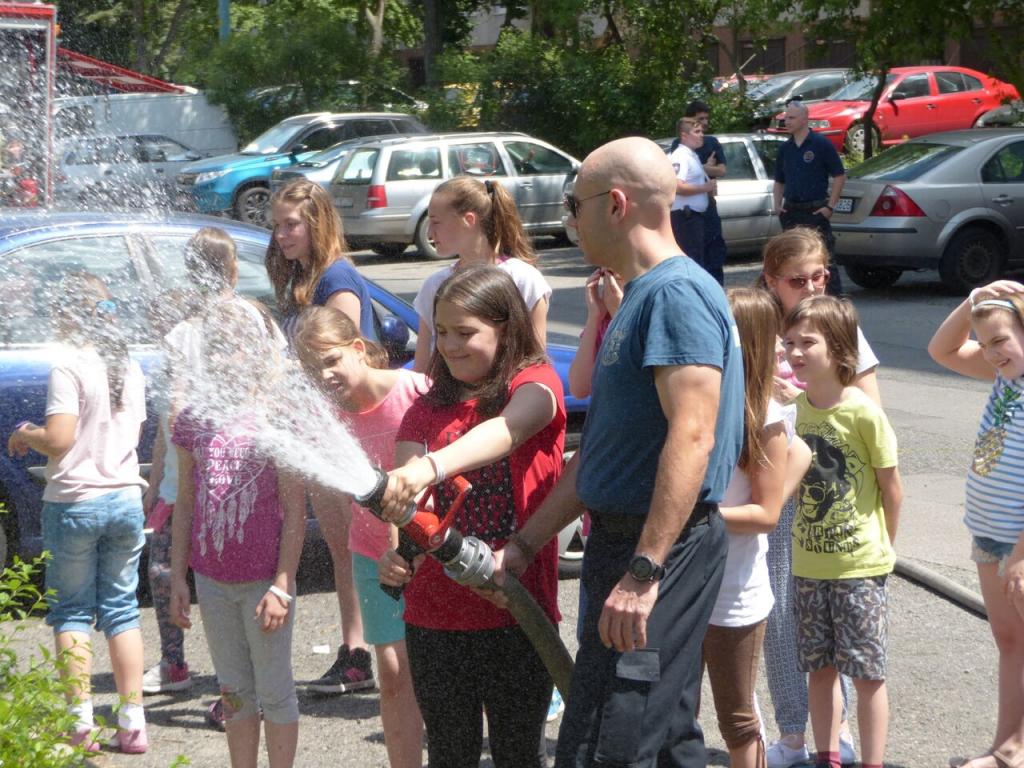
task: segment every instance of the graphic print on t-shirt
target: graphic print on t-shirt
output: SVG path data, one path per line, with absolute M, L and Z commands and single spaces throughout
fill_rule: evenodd
M 204 481 L 196 487 L 195 508 L 200 511 L 201 520 L 198 535 L 201 556 L 206 557 L 208 544 L 212 545 L 219 559 L 222 554 L 225 542 L 233 538 L 240 544 L 244 544 L 244 525 L 253 512 L 258 495 L 257 479 L 267 466 L 267 460 L 254 453 L 249 439 L 245 436 L 227 435 L 217 432 L 204 434 L 200 432 L 198 439 L 197 461 L 201 463 L 201 476 Z
M 833 426 L 827 423 L 807 425 L 807 432 L 801 432 L 801 436 L 813 453 L 811 464 L 800 486 L 797 516 L 793 524 L 794 545 L 810 552 L 829 553 L 856 551 L 862 543 L 856 533 L 858 526 L 855 502 L 864 479 L 865 465 L 852 449 L 843 442 Z
M 464 505 L 453 521 L 453 527 L 464 535 L 472 535 L 486 542 L 507 539 L 516 528 L 516 517 L 510 464 L 507 457 L 490 465 L 463 474 L 473 487 L 467 497 Z M 442 511 L 446 512 L 456 497 L 452 483 L 441 483 L 438 489 L 439 503 Z

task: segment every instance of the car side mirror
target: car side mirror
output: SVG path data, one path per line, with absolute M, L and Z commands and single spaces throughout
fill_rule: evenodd
M 308 146 L 302 142 L 297 144 L 293 145 L 289 151 L 289 154 L 293 157 L 308 150 Z
M 392 314 L 384 314 L 380 320 L 380 343 L 387 353 L 392 365 L 403 365 L 411 356 L 408 347 L 410 339 L 410 329 L 401 319 Z
M 896 91 L 890 95 L 889 100 L 890 102 L 900 100 L 906 99 L 908 95 L 904 92 L 900 91 Z
M 196 152 L 190 152 L 185 153 L 185 159 L 189 161 L 195 161 L 200 159 L 204 156 Z

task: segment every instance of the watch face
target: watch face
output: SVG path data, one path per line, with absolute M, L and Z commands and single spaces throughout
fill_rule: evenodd
M 637 556 L 630 562 L 629 569 L 631 575 L 639 581 L 650 581 L 654 568 L 653 563 L 649 558 L 641 556 Z

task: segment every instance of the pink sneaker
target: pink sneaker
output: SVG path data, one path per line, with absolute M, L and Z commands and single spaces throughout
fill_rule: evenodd
M 148 749 L 148 739 L 145 725 L 141 729 L 129 730 L 119 728 L 109 741 L 108 747 L 112 749 L 117 749 L 126 754 L 140 754 L 145 753 Z
M 100 743 L 93 738 L 94 728 L 79 728 L 71 735 L 70 742 L 71 746 L 76 746 L 81 748 L 90 753 L 95 753 L 100 751 Z

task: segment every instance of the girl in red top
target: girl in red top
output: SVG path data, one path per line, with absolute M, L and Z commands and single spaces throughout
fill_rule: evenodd
M 461 474 L 474 486 L 453 524 L 461 533 L 478 537 L 495 549 L 501 548 L 531 516 L 555 484 L 561 469 L 566 419 L 561 383 L 534 334 L 527 308 L 511 277 L 495 267 L 478 267 L 456 272 L 439 288 L 433 308 L 438 343 L 430 364 L 431 389 L 408 410 L 396 437 L 396 469 L 391 472 L 384 502 L 386 514 L 397 516 L 427 486 L 437 484 L 437 512 L 443 515 L 456 494 L 445 478 Z M 496 768 L 540 768 L 545 765 L 544 727 L 553 684 L 539 657 L 511 614 L 449 579 L 438 562 L 427 558 L 415 571 L 392 549 L 381 567 L 381 580 L 390 584 L 406 584 L 406 640 L 415 692 L 426 726 L 430 766 L 477 766 L 481 754 L 484 710 L 487 714 L 490 750 Z M 557 622 L 557 545 L 554 539 L 543 548 L 520 580 L 553 622 Z

